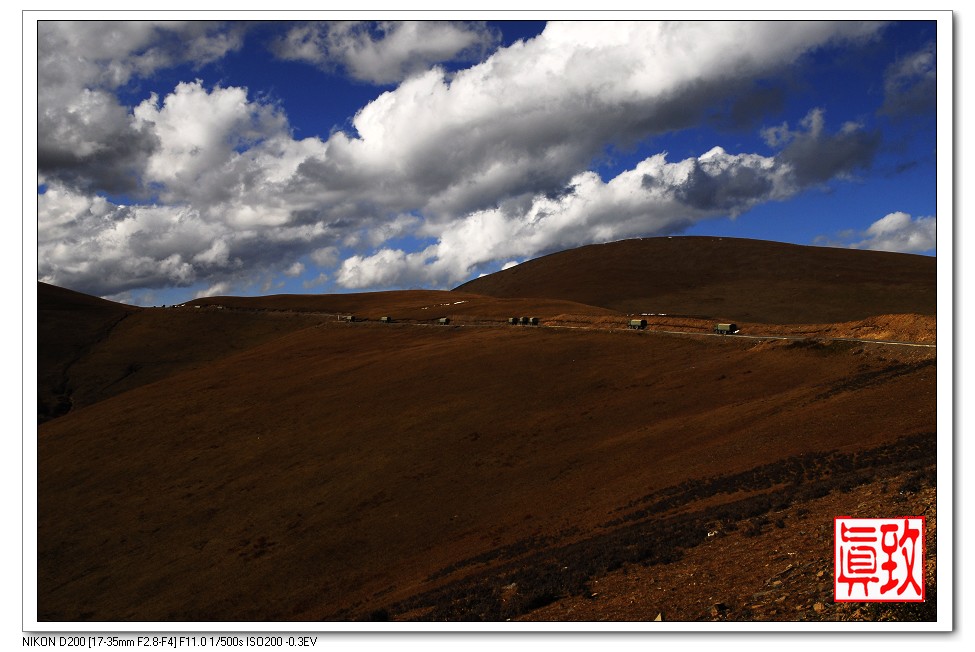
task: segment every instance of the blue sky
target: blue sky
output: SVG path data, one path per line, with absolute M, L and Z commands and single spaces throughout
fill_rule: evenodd
M 38 280 L 137 305 L 161 305 L 213 294 L 325 293 L 408 288 L 451 288 L 477 276 L 554 251 L 625 238 L 683 234 L 728 236 L 934 255 L 936 217 L 936 22 L 773 21 L 367 22 L 186 22 L 41 20 L 37 25 L 38 176 L 37 225 Z

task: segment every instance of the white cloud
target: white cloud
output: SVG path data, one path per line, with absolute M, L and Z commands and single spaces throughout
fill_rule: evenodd
M 431 275 L 430 270 L 426 267 L 428 260 L 435 254 L 425 252 L 410 254 L 398 249 L 383 249 L 368 257 L 356 255 L 344 260 L 337 272 L 337 282 L 346 288 L 365 288 L 385 286 L 398 286 L 418 280 L 428 282 Z
M 196 276 L 191 260 L 197 255 L 204 264 L 219 255 L 215 228 L 201 220 L 195 210 L 184 208 L 149 206 L 124 207 L 112 204 L 103 199 L 93 199 L 54 183 L 38 199 L 38 273 L 40 280 L 70 287 L 85 287 L 98 294 L 115 294 L 123 290 L 170 285 L 189 285 Z
M 390 285 L 450 287 L 470 278 L 477 266 L 517 258 L 525 259 L 556 250 L 637 236 L 649 236 L 681 232 L 698 221 L 723 216 L 736 216 L 763 202 L 786 200 L 810 186 L 850 169 L 849 156 L 823 155 L 817 159 L 815 154 L 849 141 L 858 143 L 859 126 L 846 123 L 837 134 L 829 134 L 821 111 L 813 110 L 801 124 L 801 128 L 778 137 L 777 144 L 786 146 L 777 155 L 731 154 L 716 146 L 698 157 L 668 163 L 666 153 L 654 155 L 605 183 L 593 171 L 575 175 L 560 195 L 536 195 L 528 200 L 469 213 L 458 220 L 426 222 L 419 231 L 437 237 L 436 243 L 414 253 L 384 247 L 370 256 L 356 255 L 344 260 L 334 278 L 337 284 L 354 290 Z
M 285 276 L 292 277 L 298 277 L 304 272 L 305 268 L 304 264 L 299 261 L 292 265 L 283 272 Z
M 605 183 L 594 173 L 585 171 L 572 179 L 566 193 L 555 197 L 540 195 L 533 198 L 525 211 L 494 209 L 476 211 L 441 228 L 437 243 L 413 254 L 385 247 L 371 256 L 353 256 L 342 262 L 335 281 L 346 288 L 362 289 L 392 284 L 403 286 L 422 284 L 444 287 L 469 279 L 477 265 L 516 258 L 524 259 L 554 250 L 635 236 L 679 232 L 701 219 L 742 211 L 759 202 L 782 199 L 797 191 L 788 165 L 778 164 L 774 158 L 751 154 L 733 155 L 718 147 L 697 158 L 669 164 L 664 153 L 653 156 Z
M 195 200 L 204 205 L 221 200 L 221 195 L 238 202 L 237 222 L 243 225 L 253 221 L 243 201 L 253 188 L 240 186 L 248 180 L 248 173 L 257 172 L 252 178 L 258 183 L 273 183 L 276 177 L 287 177 L 288 150 L 300 145 L 291 141 L 286 118 L 271 106 L 247 101 L 247 91 L 241 88 L 216 88 L 208 92 L 199 81 L 181 83 L 161 103 L 155 94 L 134 109 L 135 124 L 156 136 L 158 146 L 146 161 L 145 183 L 163 188 L 162 198 L 169 201 Z M 237 197 L 228 197 L 227 182 L 236 184 Z M 288 217 L 279 215 L 277 219 L 283 222 Z M 264 215 L 264 221 L 276 219 Z
M 56 242 L 69 238 L 92 223 L 110 212 L 112 208 L 104 198 L 89 196 L 72 192 L 64 187 L 57 184 L 46 187 L 44 194 L 38 196 L 38 212 L 37 221 L 38 233 L 42 242 Z
M 244 26 L 204 21 L 42 21 L 38 23 L 40 89 L 55 90 L 66 86 L 116 88 L 127 83 L 135 76 L 145 77 L 161 69 L 184 63 L 201 64 L 217 60 L 242 46 Z
M 786 68 L 806 52 L 834 40 L 868 37 L 878 26 L 845 21 L 780 23 L 628 22 L 550 24 L 539 37 L 498 51 L 485 61 L 451 75 L 438 68 L 415 74 L 362 108 L 353 119 L 354 133 L 294 139 L 283 108 L 253 97 L 246 89 L 182 82 L 166 95 L 153 95 L 130 110 L 119 103 L 113 90 L 126 81 L 181 61 L 209 61 L 238 46 L 240 32 L 197 25 L 120 27 L 117 38 L 103 25 L 57 24 L 41 35 L 39 111 L 52 136 L 39 145 L 40 173 L 50 189 L 39 198 L 39 278 L 103 296 L 140 288 L 250 282 L 286 272 L 301 255 L 326 270 L 340 261 L 340 246 L 359 249 L 331 276 L 345 287 L 442 285 L 463 280 L 478 265 L 524 258 L 555 248 L 681 229 L 699 219 L 742 212 L 759 202 L 778 199 L 868 163 L 876 142 L 855 124 L 827 134 L 821 112 L 811 114 L 795 132 L 785 124 L 775 137 L 784 150 L 774 157 L 713 151 L 672 164 L 660 153 L 605 183 L 588 168 L 611 144 L 624 145 L 699 122 L 716 102 Z M 381 69 L 411 71 L 414 61 L 431 61 L 466 42 L 484 46 L 481 29 L 420 23 L 389 25 L 381 40 L 344 31 L 344 65 L 355 65 L 377 78 Z M 154 205 L 118 206 L 95 195 L 119 190 L 158 198 Z M 435 242 L 420 252 L 406 252 L 388 243 L 410 236 Z M 312 57 L 318 44 L 311 37 L 294 40 L 293 56 Z M 426 54 L 401 45 L 425 40 L 432 46 Z M 432 30 L 425 38 L 402 30 Z
M 185 206 L 118 206 L 102 198 L 91 198 L 55 182 L 38 199 L 38 280 L 103 296 L 119 295 L 123 291 L 151 287 L 183 287 L 202 282 L 238 284 L 275 269 L 294 274 L 297 269 L 293 263 L 295 253 L 328 241 L 327 231 L 316 226 L 240 228 L 232 215 L 224 220 L 209 218 L 196 208 Z M 334 263 L 337 252 L 321 246 L 322 251 L 330 251 Z
M 328 70 L 341 66 L 354 78 L 379 84 L 398 82 L 441 62 L 478 59 L 498 41 L 498 35 L 493 33 L 482 23 L 423 21 L 391 22 L 330 22 L 301 24 L 292 28 L 273 45 L 276 53 L 280 58 L 307 62 Z
M 230 285 L 226 282 L 218 282 L 201 291 L 197 292 L 194 296 L 194 298 L 199 298 L 217 296 L 224 296 L 228 294 L 230 290 Z
M 141 131 L 114 94 L 115 90 L 138 77 L 145 77 L 161 69 L 184 63 L 199 65 L 218 59 L 242 45 L 243 28 L 200 21 L 158 23 L 147 21 L 39 21 L 38 27 L 38 163 L 40 172 L 50 170 L 78 185 L 116 192 L 132 192 L 137 189 L 142 165 L 155 144 L 151 136 Z
M 936 248 L 936 216 L 912 218 L 910 214 L 899 211 L 888 214 L 875 222 L 863 233 L 864 239 L 848 246 L 852 248 L 908 253 L 918 253 L 931 251 Z
M 386 181 L 372 192 L 377 204 L 402 210 L 417 207 L 430 219 L 446 218 L 497 205 L 498 198 L 558 190 L 574 175 L 587 168 L 609 143 L 626 144 L 656 134 L 698 123 L 712 103 L 736 86 L 786 67 L 802 53 L 834 37 L 863 35 L 874 28 L 854 23 L 786 23 L 782 34 L 773 23 L 622 23 L 551 23 L 538 38 L 501 50 L 482 63 L 448 78 L 437 69 L 410 79 L 358 111 L 353 122 L 359 138 L 332 137 L 328 152 L 358 174 L 378 175 Z M 315 176 L 318 180 L 334 168 L 326 162 Z

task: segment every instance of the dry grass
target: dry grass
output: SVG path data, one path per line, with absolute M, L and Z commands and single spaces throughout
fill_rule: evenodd
M 543 300 L 428 291 L 301 297 L 213 298 L 195 307 L 140 310 L 51 291 L 39 314 L 39 400 L 73 400 L 72 410 L 40 425 L 38 437 L 38 614 L 42 620 L 164 621 L 343 620 L 371 618 L 647 618 L 659 604 L 645 601 L 640 611 L 624 610 L 625 583 L 646 573 L 665 586 L 678 586 L 687 573 L 719 572 L 703 560 L 681 567 L 704 549 L 686 539 L 715 518 L 739 524 L 727 541 L 768 542 L 820 527 L 808 523 L 831 496 L 851 500 L 907 471 L 888 458 L 876 462 L 876 479 L 842 461 L 935 431 L 935 350 L 812 340 L 780 342 L 628 331 L 629 311 L 611 307 L 610 276 L 584 287 L 607 292 L 603 307 L 583 306 L 572 293 Z M 861 333 L 929 341 L 934 325 L 921 304 L 817 327 L 762 324 L 765 329 L 816 329 L 811 335 Z M 722 618 L 809 617 L 808 611 L 750 610 L 751 580 L 736 576 L 741 589 L 723 598 Z M 809 494 L 779 495 L 794 482 L 774 474 L 832 451 L 803 484 Z M 660 330 L 709 331 L 712 319 L 672 316 L 646 318 Z M 638 544 L 663 516 L 669 529 L 662 547 Z M 699 619 L 702 594 L 692 593 L 677 617 Z M 508 316 L 538 316 L 544 327 L 509 327 Z M 575 560 L 571 572 L 546 572 L 566 554 Z M 719 478 L 766 478 L 720 490 Z M 756 329 L 761 324 L 721 311 L 722 318 Z M 341 323 L 339 314 L 358 314 L 363 322 Z M 464 589 L 480 577 L 487 592 Z M 595 586 L 620 581 L 617 593 Z M 450 326 L 434 325 L 440 315 L 453 318 Z M 848 264 L 840 273 L 860 279 Z M 899 275 L 889 287 L 903 289 Z

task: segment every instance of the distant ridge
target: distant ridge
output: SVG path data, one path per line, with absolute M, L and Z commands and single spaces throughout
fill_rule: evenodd
M 627 313 L 667 313 L 768 323 L 819 323 L 856 320 L 883 314 L 936 314 L 936 258 L 909 254 L 808 246 L 738 238 L 684 236 L 637 239 L 587 246 L 547 255 L 460 285 L 457 291 L 507 298 L 533 297 L 568 300 Z
M 137 308 L 124 304 L 111 301 L 65 288 L 38 281 L 37 288 L 38 310 L 71 310 L 84 309 L 118 311 L 125 312 L 137 310 Z

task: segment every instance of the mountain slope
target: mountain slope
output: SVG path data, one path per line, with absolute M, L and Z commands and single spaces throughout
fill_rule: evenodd
M 821 323 L 857 320 L 884 314 L 913 314 L 932 315 L 936 313 L 936 260 L 931 257 L 883 252 L 804 246 L 744 239 L 708 237 L 662 237 L 630 240 L 582 247 L 545 256 L 461 285 L 455 290 L 499 297 L 542 297 L 569 300 L 628 313 L 658 313 L 692 315 L 718 320 L 776 323 Z
M 113 328 L 125 318 L 137 312 L 137 308 L 105 300 L 38 281 L 37 287 L 38 311 L 38 423 L 66 414 L 74 404 L 73 394 L 76 386 L 70 379 L 70 369 L 97 344 L 106 339 Z
M 814 610 L 829 588 L 825 553 L 833 515 L 881 516 L 877 504 L 901 511 L 932 504 L 937 450 L 935 318 L 923 312 L 933 306 L 933 259 L 842 252 L 724 239 L 662 239 L 585 248 L 540 259 L 478 281 L 478 291 L 418 291 L 329 295 L 207 298 L 179 307 L 138 309 L 39 285 L 39 399 L 62 381 L 73 408 L 37 428 L 37 610 L 44 621 L 340 621 L 364 619 L 459 620 L 653 618 L 660 608 L 679 618 L 710 618 L 709 599 L 723 601 L 718 617 L 739 620 L 838 617 L 840 610 Z M 649 330 L 628 330 L 626 314 L 640 302 L 669 299 L 688 313 L 714 315 L 721 301 L 734 301 L 753 326 L 743 337 L 714 335 L 711 318 L 648 317 Z M 717 530 L 746 555 L 732 552 L 740 584 L 715 593 L 705 583 L 720 571 L 694 554 Z M 805 560 L 782 603 L 772 578 L 794 559 Z M 826 317 L 882 309 L 896 314 L 839 324 Z M 538 327 L 508 325 L 507 316 L 540 316 Z M 924 340 L 923 346 L 881 344 L 870 338 Z M 800 326 L 762 325 L 770 317 L 803 322 Z M 619 591 L 593 601 L 613 576 Z M 660 590 L 693 583 L 682 606 L 680 594 Z M 799 281 L 810 286 L 806 301 L 794 301 Z M 718 263 L 729 267 L 721 279 L 704 274 Z M 623 577 L 647 578 L 629 594 Z M 645 283 L 647 260 L 661 269 Z M 761 339 L 772 331 L 795 339 Z
M 72 412 L 39 427 L 38 606 L 42 620 L 342 620 L 362 618 L 465 578 L 568 546 L 599 545 L 629 525 L 606 525 L 644 505 L 647 495 L 722 474 L 741 473 L 801 454 L 836 450 L 850 453 L 933 431 L 935 367 L 930 353 L 865 351 L 855 346 L 772 343 L 733 338 L 672 336 L 629 331 L 328 323 L 286 335 Z M 444 611 L 449 619 L 492 618 L 494 608 Z

